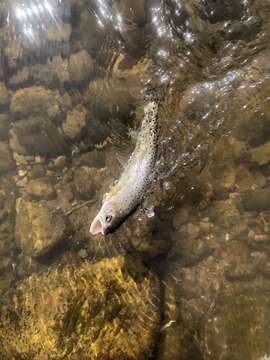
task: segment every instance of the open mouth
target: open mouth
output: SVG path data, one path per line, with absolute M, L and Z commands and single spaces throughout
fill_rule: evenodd
M 99 216 L 96 216 L 96 217 L 93 221 L 90 227 L 90 228 L 89 232 L 93 235 L 98 235 L 96 234 L 102 233 L 104 235 L 103 225 L 101 221 Z

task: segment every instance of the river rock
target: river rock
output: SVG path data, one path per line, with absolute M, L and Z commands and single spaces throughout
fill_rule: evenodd
M 9 94 L 7 89 L 4 83 L 2 82 L 0 82 L 0 107 L 5 106 L 7 106 L 9 103 Z
M 63 130 L 65 135 L 67 139 L 74 140 L 79 139 L 83 132 L 86 126 L 86 112 L 84 111 L 75 110 L 68 112 L 67 117 L 64 123 L 63 124 Z
M 175 230 L 179 230 L 182 225 L 188 221 L 189 217 L 189 209 L 187 208 L 181 208 L 177 209 L 174 215 L 173 220 L 173 229 Z
M 11 111 L 15 116 L 20 117 L 26 117 L 30 115 L 40 115 L 47 116 L 50 118 L 55 118 L 60 115 L 60 108 L 59 104 L 60 98 L 58 91 L 53 91 L 40 86 L 32 86 L 32 87 L 21 89 L 14 93 L 11 99 L 11 103 L 10 107 Z
M 8 139 L 8 135 L 10 123 L 9 116 L 6 114 L 0 114 L 0 141 L 6 140 Z
M 246 189 L 248 190 L 242 192 L 241 195 L 241 201 L 244 208 L 248 211 L 262 211 L 269 210 L 270 208 L 270 188 L 264 189 L 256 188 L 258 189 Z
M 74 165 L 78 164 L 79 165 L 84 165 L 90 167 L 100 168 L 104 168 L 105 166 L 105 155 L 104 151 L 93 150 L 93 151 L 82 154 L 78 158 L 74 158 L 73 163 L 74 161 Z
M 75 171 L 74 176 L 74 184 L 76 192 L 79 196 L 84 197 L 90 200 L 93 196 L 95 191 L 94 181 L 96 180 L 97 173 L 96 169 L 87 167 L 83 166 L 81 167 Z
M 1 308 L 0 345 L 3 358 L 19 357 L 27 355 L 33 360 L 44 359 L 52 359 L 59 360 L 64 358 L 68 360 L 82 359 L 87 360 L 144 360 L 151 356 L 159 324 L 158 302 L 157 293 L 159 286 L 155 276 L 139 261 L 125 259 L 119 256 L 94 263 L 86 261 L 61 267 L 52 267 L 48 271 L 32 275 L 17 285 L 14 295 L 9 301 L 7 309 Z M 11 315 L 16 313 L 20 320 L 18 324 L 16 317 Z
M 250 151 L 251 156 L 251 160 L 255 162 L 260 165 L 264 165 L 270 162 L 270 142 L 268 142 L 264 144 L 255 148 L 252 148 Z
M 231 199 L 227 199 L 229 200 L 219 201 L 214 201 L 211 206 L 209 210 L 209 214 L 212 220 L 222 226 L 226 228 L 230 228 L 231 226 L 236 224 L 240 221 L 239 219 L 240 215 L 236 205 Z
M 59 42 L 59 43 L 63 42 L 68 43 L 69 41 L 72 30 L 72 28 L 70 24 L 61 22 L 62 21 L 58 21 L 55 25 L 48 28 L 46 33 L 47 35 L 48 40 L 54 42 Z
M 7 64 L 10 69 L 16 69 L 20 60 L 22 60 L 24 52 L 21 44 L 20 41 L 13 39 L 13 41 L 9 41 L 7 45 L 7 46 L 4 47 L 4 56 L 5 54 L 7 60 Z
M 70 78 L 71 81 L 80 85 L 83 85 L 87 83 L 93 74 L 94 68 L 94 63 L 91 57 L 86 50 L 82 50 L 82 51 L 76 54 L 72 54 L 70 57 L 68 66 Z
M 9 78 L 8 82 L 10 87 L 13 88 L 24 87 L 28 84 L 30 83 L 30 78 L 31 74 L 30 67 L 25 66 L 21 69 L 20 69 L 14 74 Z
M 16 123 L 12 130 L 10 134 L 10 145 L 13 151 L 19 154 L 24 155 L 33 155 L 38 154 L 44 156 L 56 156 L 65 153 L 67 150 L 67 146 L 62 136 L 58 130 L 55 124 L 50 120 L 44 117 L 31 117 L 20 121 Z
M 260 360 L 267 359 L 270 353 L 270 346 L 268 334 L 270 333 L 270 327 L 269 296 L 264 292 L 239 293 L 238 291 L 232 292 L 228 291 L 220 294 L 211 313 L 210 313 L 206 323 L 203 337 L 206 359 L 213 360 L 224 358 L 233 360 L 252 359 L 256 359 Z
M 60 156 L 55 159 L 54 160 L 54 167 L 57 169 L 62 169 L 66 166 L 67 162 L 67 160 L 66 156 L 62 155 Z
M 16 165 L 13 159 L 8 143 L 6 142 L 1 141 L 0 144 L 0 173 L 6 172 L 11 170 L 15 168 Z
M 25 254 L 35 257 L 42 256 L 52 249 L 58 242 L 62 240 L 65 232 L 65 224 L 63 218 L 64 217 L 55 211 L 55 205 L 44 202 L 31 202 L 19 197 L 16 203 L 16 239 L 18 244 L 22 249 Z
M 99 79 L 94 81 L 89 84 L 89 89 L 85 96 L 85 100 L 90 109 L 97 118 L 102 120 L 105 122 L 112 118 L 116 118 L 124 120 L 130 120 L 130 114 L 134 106 L 133 102 L 134 100 L 131 94 L 129 89 L 128 82 L 124 79 L 112 79 L 109 81 L 104 81 L 103 79 Z
M 47 66 L 50 71 L 54 76 L 56 79 L 58 83 L 63 84 L 67 83 L 71 80 L 70 79 L 68 68 L 68 60 L 66 59 L 64 59 L 60 56 L 56 56 L 51 59 L 53 60 L 49 60 L 48 59 Z
M 30 174 L 31 178 L 35 179 L 43 177 L 45 174 L 45 169 L 43 165 L 41 164 L 33 164 L 31 167 L 31 169 Z
M 54 188 L 51 182 L 47 180 L 43 179 L 38 179 L 40 180 L 30 180 L 27 185 L 25 189 L 28 194 L 35 199 L 44 199 L 48 200 L 52 199 L 56 197 L 56 193 Z

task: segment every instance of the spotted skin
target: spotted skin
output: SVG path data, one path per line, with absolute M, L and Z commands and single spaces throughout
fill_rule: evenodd
M 144 107 L 144 117 L 142 123 L 141 128 L 134 151 L 131 156 L 122 175 L 114 187 L 105 196 L 103 204 L 100 211 L 92 223 L 90 230 L 92 234 L 102 233 L 107 234 L 120 224 L 134 209 L 142 200 L 153 179 L 156 161 L 159 135 L 158 112 L 159 105 L 157 101 L 149 100 Z

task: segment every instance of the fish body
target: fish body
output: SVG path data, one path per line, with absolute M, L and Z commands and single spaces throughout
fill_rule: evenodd
M 144 107 L 144 116 L 136 144 L 135 148 L 127 164 L 125 169 L 117 183 L 113 187 L 110 192 L 105 195 L 104 201 L 100 211 L 91 224 L 90 231 L 93 235 L 100 233 L 107 234 L 119 225 L 141 202 L 154 177 L 158 146 L 159 134 L 158 114 L 159 104 L 157 100 L 148 100 Z

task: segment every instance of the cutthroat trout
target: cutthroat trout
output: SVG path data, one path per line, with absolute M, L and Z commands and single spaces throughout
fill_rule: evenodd
M 152 99 L 147 101 L 144 107 L 144 116 L 134 151 L 128 161 L 125 169 L 117 183 L 113 187 L 110 192 L 105 195 L 101 209 L 93 221 L 90 228 L 90 233 L 94 235 L 101 233 L 104 235 L 108 234 L 121 224 L 134 209 L 141 203 L 146 192 L 154 178 L 155 171 L 154 171 L 157 155 L 159 132 L 158 116 L 159 102 Z

